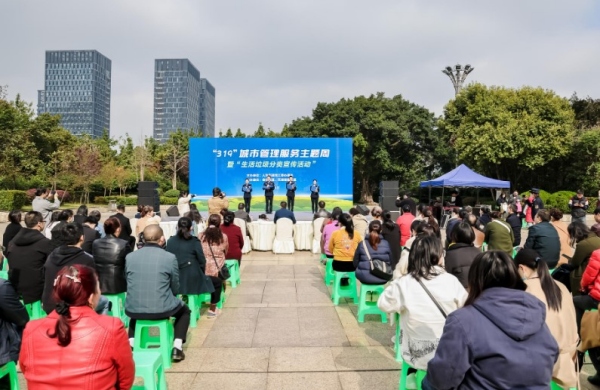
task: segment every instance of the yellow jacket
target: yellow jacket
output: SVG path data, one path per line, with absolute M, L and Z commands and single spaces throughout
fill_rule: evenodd
M 363 240 L 362 236 L 358 232 L 354 231 L 353 238 L 351 239 L 343 226 L 340 230 L 334 231 L 329 242 L 329 250 L 333 255 L 334 260 L 343 261 L 353 261 L 354 254 L 358 245 Z

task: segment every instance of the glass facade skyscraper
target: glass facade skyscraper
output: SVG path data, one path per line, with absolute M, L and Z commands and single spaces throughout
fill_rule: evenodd
M 200 127 L 204 135 L 204 136 L 213 137 L 215 136 L 215 89 L 207 79 L 203 78 L 201 80 L 200 117 Z
M 61 115 L 61 125 L 76 135 L 82 135 L 87 134 L 95 138 L 100 137 L 105 129 L 110 133 L 111 66 L 111 60 L 95 50 L 76 50 L 74 51 L 46 51 L 45 68 L 45 89 L 38 91 L 38 115 L 45 112 Z
M 179 129 L 183 130 L 198 129 L 200 122 L 200 98 L 201 88 L 200 73 L 188 59 L 156 59 L 155 63 L 154 86 L 154 124 L 153 135 L 156 140 L 163 142 L 169 138 L 169 134 Z

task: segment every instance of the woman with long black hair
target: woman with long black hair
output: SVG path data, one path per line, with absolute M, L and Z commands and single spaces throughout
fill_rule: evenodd
M 382 235 L 384 239 L 388 242 L 390 246 L 391 256 L 391 263 L 392 269 L 395 269 L 400 259 L 401 254 L 400 237 L 400 231 L 399 227 L 392 219 L 391 214 L 389 210 L 383 210 L 381 214 L 382 219 L 383 223 L 382 230 Z
M 546 262 L 541 259 L 537 252 L 531 249 L 521 249 L 515 257 L 514 261 L 518 268 L 519 273 L 527 286 L 527 291 L 536 297 L 546 305 L 546 324 L 559 346 L 560 353 L 553 372 L 553 380 L 559 385 L 565 388 L 572 388 L 577 387 L 577 375 L 575 370 L 574 359 L 579 338 L 577 331 L 577 325 L 575 307 L 570 294 L 565 285 L 554 280 L 551 276 Z
M 200 235 L 200 240 L 204 254 L 206 258 L 206 268 L 205 273 L 211 280 L 215 290 L 211 295 L 210 309 L 207 314 L 208 318 L 215 318 L 218 314 L 216 306 L 221 298 L 222 289 L 225 283 L 219 277 L 219 272 L 221 268 L 225 266 L 226 255 L 229 247 L 228 239 L 227 235 L 223 234 L 220 228 L 221 218 L 220 214 L 210 214 L 208 221 L 208 228 Z
M 427 366 L 427 374 L 422 384 L 422 390 L 439 389 L 514 389 L 549 390 L 555 361 L 559 354 L 558 345 L 545 322 L 546 309 L 544 303 L 525 291 L 526 287 L 511 257 L 502 251 L 488 251 L 477 256 L 470 267 L 468 281 L 469 293 L 464 307 L 450 314 L 447 319 L 435 355 Z

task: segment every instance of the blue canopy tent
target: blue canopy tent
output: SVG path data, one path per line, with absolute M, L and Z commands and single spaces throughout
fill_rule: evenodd
M 496 188 L 505 189 L 510 189 L 510 181 L 499 180 L 486 177 L 475 172 L 462 163 L 460 166 L 449 172 L 437 178 L 430 180 L 420 182 L 420 188 L 429 187 L 429 197 L 431 200 L 431 188 L 442 188 L 442 200 L 444 188 L 448 187 L 453 188 L 457 187 L 466 188 L 488 188 L 492 189 Z

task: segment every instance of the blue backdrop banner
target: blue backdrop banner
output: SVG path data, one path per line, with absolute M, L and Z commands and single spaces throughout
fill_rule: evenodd
M 289 176 L 293 175 L 297 188 L 296 195 L 300 197 L 308 197 L 313 179 L 317 180 L 320 187 L 320 197 L 340 200 L 351 201 L 353 188 L 352 167 L 352 138 L 191 138 L 190 143 L 190 193 L 195 194 L 201 199 L 212 196 L 212 189 L 217 186 L 230 197 L 242 197 L 242 186 L 247 177 L 253 186 L 252 197 L 264 198 L 263 183 L 269 175 L 275 183 L 275 196 L 285 196 L 286 192 L 285 186 Z

